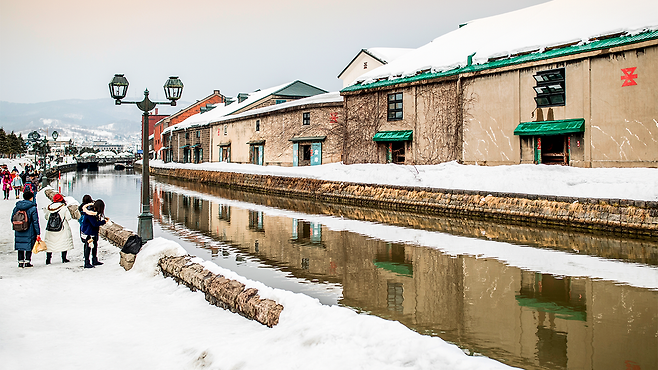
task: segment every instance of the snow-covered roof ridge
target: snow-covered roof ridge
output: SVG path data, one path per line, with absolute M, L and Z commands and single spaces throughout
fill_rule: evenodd
M 219 122 L 256 115 L 264 113 L 273 112 L 284 109 L 299 106 L 311 104 L 318 104 L 327 103 L 342 102 L 344 97 L 340 95 L 340 92 L 328 92 L 330 93 L 320 94 L 305 98 L 295 100 L 284 103 L 268 106 L 243 112 L 238 114 L 221 117 L 211 123 Z
M 162 134 L 191 127 L 203 126 L 208 124 L 212 121 L 216 120 L 224 116 L 229 115 L 266 97 L 296 82 L 297 81 L 293 81 L 266 89 L 257 91 L 250 93 L 248 98 L 241 102 L 235 102 L 231 104 L 217 107 L 209 111 L 202 113 L 198 113 L 189 117 L 183 121 L 175 125 L 169 127 L 163 130 Z
M 415 49 L 411 48 L 394 48 L 377 47 L 370 48 L 363 50 L 380 61 L 385 64 L 390 62 L 411 51 Z
M 545 3 L 503 14 L 474 20 L 453 31 L 438 37 L 429 43 L 359 77 L 355 82 L 367 84 L 378 80 L 412 76 L 422 71 L 440 72 L 466 66 L 471 55 L 473 64 L 484 64 L 490 59 L 527 52 L 542 51 L 553 46 L 564 45 L 572 43 L 587 43 L 592 39 L 606 35 L 619 34 L 633 34 L 646 30 L 658 30 L 658 0 L 628 0 L 623 3 L 595 0 L 553 0 Z M 633 16 L 623 16 L 624 9 L 632 9 Z

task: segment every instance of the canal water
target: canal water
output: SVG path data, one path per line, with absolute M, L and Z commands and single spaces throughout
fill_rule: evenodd
M 235 191 L 207 185 L 152 176 L 151 186 L 154 235 L 176 240 L 189 252 L 269 286 L 310 295 L 326 305 L 340 305 L 363 313 L 397 321 L 422 334 L 440 337 L 457 345 L 469 354 L 488 356 L 510 365 L 530 369 L 658 369 L 658 241 L 650 239 L 627 239 L 614 235 L 582 233 L 574 230 L 529 227 L 519 224 L 503 224 L 463 218 L 448 218 L 321 203 Z M 140 204 L 141 175 L 104 167 L 98 172 L 64 173 L 58 185 L 64 193 L 80 200 L 85 193 L 106 201 L 106 215 L 125 227 L 136 230 Z

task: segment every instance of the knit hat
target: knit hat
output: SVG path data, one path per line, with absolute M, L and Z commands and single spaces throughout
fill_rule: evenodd
M 64 203 L 64 197 L 60 194 L 58 193 L 53 196 L 53 202 L 62 203 Z

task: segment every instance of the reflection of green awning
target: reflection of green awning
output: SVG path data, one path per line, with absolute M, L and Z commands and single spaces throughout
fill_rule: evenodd
M 200 144 L 196 144 L 191 146 L 193 148 L 199 147 L 202 145 Z
M 516 300 L 520 306 L 531 308 L 541 312 L 554 313 L 559 318 L 567 320 L 573 320 L 586 321 L 586 311 L 580 311 L 574 308 L 563 306 L 557 303 L 528 297 L 516 296 Z
M 180 146 L 179 149 L 182 149 L 187 148 L 190 146 L 188 145 L 182 145 L 184 146 Z
M 413 275 L 413 269 L 412 265 L 408 264 L 399 263 L 391 262 L 380 262 L 376 261 L 373 262 L 376 267 L 384 269 L 399 275 L 407 276 L 412 277 Z
M 567 120 L 561 120 L 537 122 L 521 122 L 514 131 L 514 135 L 527 136 L 544 136 L 559 135 L 573 133 L 585 132 L 584 123 L 585 123 L 584 119 L 571 119 Z
M 375 134 L 372 140 L 376 142 L 383 142 L 404 141 L 408 141 L 412 140 L 413 130 L 401 130 L 397 131 L 380 131 Z

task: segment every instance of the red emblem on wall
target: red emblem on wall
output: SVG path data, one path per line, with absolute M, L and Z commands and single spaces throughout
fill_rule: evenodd
M 338 113 L 334 112 L 335 113 L 330 113 L 330 123 L 338 123 Z
M 621 80 L 625 80 L 622 86 L 623 87 L 637 85 L 637 84 L 634 79 L 638 78 L 638 75 L 634 73 L 637 67 L 631 67 L 633 68 L 629 68 L 621 69 L 625 76 L 621 76 Z

